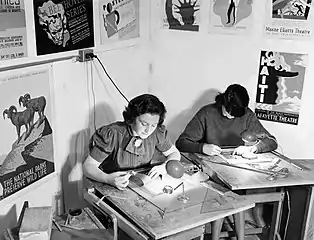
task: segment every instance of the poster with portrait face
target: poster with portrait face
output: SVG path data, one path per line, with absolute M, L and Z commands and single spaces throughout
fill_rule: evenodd
M 281 38 L 292 39 L 301 39 L 306 40 L 312 38 L 313 27 L 313 23 L 314 19 L 312 7 L 313 7 L 312 0 L 267 0 L 266 9 L 265 23 L 264 28 L 264 34 L 268 36 Z
M 101 44 L 104 45 L 105 43 L 121 41 L 139 37 L 139 0 L 122 0 L 118 1 L 104 0 L 99 0 L 100 18 L 100 22 Z
M 0 1 L 0 60 L 7 60 L 25 57 L 27 56 L 27 49 L 26 28 L 25 13 L 24 0 L 20 0 L 16 1 Z
M 55 171 L 54 162 L 53 139 L 52 108 L 49 83 L 51 74 L 48 67 L 37 67 L 36 70 L 27 70 L 21 69 L 8 72 L 4 72 L 0 74 L 0 94 L 2 98 L 0 105 L 1 112 L 3 117 L 0 122 L 0 143 L 0 201 L 41 180 Z
M 161 15 L 162 22 L 161 24 L 162 28 L 168 29 L 188 31 L 199 31 L 200 17 L 200 12 L 201 0 L 161 0 L 161 6 L 162 12 L 161 10 L 162 17 Z
M 254 22 L 253 7 L 254 0 L 211 0 L 211 4 L 209 16 L 210 16 L 209 29 L 209 33 L 244 34 L 250 32 Z
M 85 48 L 94 47 L 93 11 L 93 0 L 33 0 L 36 41 L 37 55 L 42 55 L 80 49 Z
M 255 113 L 256 113 L 258 119 L 289 124 L 297 125 L 298 123 L 301 104 L 305 72 L 308 65 L 308 54 L 290 53 L 271 51 L 261 51 L 259 73 L 258 78 Z

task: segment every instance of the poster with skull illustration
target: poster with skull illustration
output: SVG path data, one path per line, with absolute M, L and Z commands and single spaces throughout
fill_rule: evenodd
M 306 69 L 308 65 L 308 54 L 279 52 L 273 51 L 261 51 L 259 73 L 258 78 L 255 113 L 259 119 L 264 120 L 283 123 L 296 125 L 298 124 L 305 74 Z
M 93 13 L 93 0 L 33 0 L 34 12 L 34 16 L 36 40 L 37 55 L 42 55 L 80 49 L 85 48 L 94 47 Z

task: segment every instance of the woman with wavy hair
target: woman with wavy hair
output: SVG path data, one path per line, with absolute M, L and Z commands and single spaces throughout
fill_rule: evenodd
M 100 127 L 92 136 L 90 142 L 90 153 L 83 165 L 83 171 L 86 176 L 94 180 L 112 185 L 122 190 L 129 184 L 130 171 L 140 167 L 150 167 L 153 155 L 156 150 L 160 152 L 166 157 L 166 161 L 171 160 L 180 160 L 180 153 L 171 141 L 166 129 L 163 123 L 165 118 L 166 110 L 165 106 L 156 96 L 149 94 L 144 94 L 138 96 L 131 100 L 123 112 L 124 121 L 119 121 Z M 152 167 L 148 175 L 153 179 L 166 173 L 165 162 Z

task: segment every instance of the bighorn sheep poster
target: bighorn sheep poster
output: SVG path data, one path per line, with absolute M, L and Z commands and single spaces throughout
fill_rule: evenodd
M 19 74 L 15 73 L 11 73 L 11 75 L 7 76 L 0 75 L 0 97 L 1 95 L 0 107 L 2 114 L 0 125 L 1 138 L 0 153 L 0 200 L 1 200 L 23 189 L 50 174 L 54 171 L 53 136 L 51 110 L 50 90 L 49 83 L 49 69 L 43 69 L 36 71 L 24 72 L 20 70 Z

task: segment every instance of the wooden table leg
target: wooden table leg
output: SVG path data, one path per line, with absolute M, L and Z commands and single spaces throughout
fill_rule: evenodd
M 222 226 L 224 219 L 225 218 L 221 218 L 221 219 L 216 220 L 211 223 L 211 230 L 212 236 L 212 240 L 219 240 L 220 236 L 220 234 Z
M 238 240 L 244 240 L 245 236 L 245 215 L 243 210 L 242 212 L 240 212 L 236 214 L 234 214 L 235 221 L 235 225 L 237 237 Z

